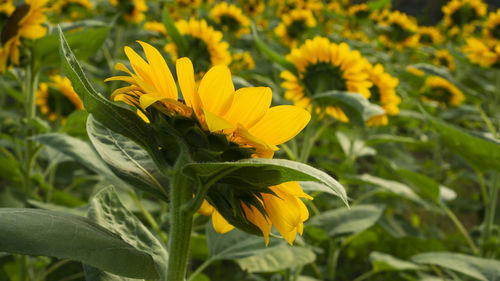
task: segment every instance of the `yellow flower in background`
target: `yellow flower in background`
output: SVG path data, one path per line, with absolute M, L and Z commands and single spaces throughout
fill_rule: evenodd
M 486 21 L 484 22 L 483 27 L 483 35 L 488 39 L 492 41 L 496 41 L 496 43 L 500 44 L 500 9 L 496 9 L 498 10 L 495 12 L 490 13 Z
M 243 1 L 239 1 L 239 4 L 243 9 L 246 15 L 253 17 L 258 16 L 264 12 L 266 7 L 264 1 L 262 0 L 241 0 Z
M 222 41 L 223 36 L 222 32 L 217 31 L 204 20 L 199 21 L 193 18 L 188 21 L 182 20 L 176 22 L 176 26 L 180 33 L 186 39 L 188 48 L 186 56 L 195 62 L 195 70 L 197 74 L 204 74 L 211 66 L 218 65 L 229 65 L 231 62 L 231 56 L 229 50 L 229 43 Z M 178 58 L 178 53 L 177 48 L 174 43 L 170 43 L 165 46 L 165 51 L 170 54 L 174 60 Z
M 442 11 L 444 15 L 443 21 L 445 26 L 450 29 L 453 26 L 460 28 L 469 25 L 473 25 L 479 20 L 486 15 L 487 9 L 487 5 L 480 0 L 450 0 L 446 5 L 442 7 Z
M 204 129 L 212 133 L 223 133 L 228 140 L 241 146 L 255 149 L 254 157 L 272 158 L 274 153 L 278 149 L 277 145 L 285 142 L 297 135 L 309 122 L 310 114 L 305 110 L 295 106 L 286 105 L 271 107 L 272 93 L 269 87 L 242 88 L 235 91 L 229 69 L 223 65 L 214 66 L 204 75 L 198 87 L 196 82 L 192 62 L 187 58 L 179 58 L 176 63 L 177 80 L 183 97 L 183 102 L 178 101 L 178 93 L 176 84 L 165 61 L 157 49 L 146 43 L 139 42 L 143 48 L 147 62 L 128 46 L 124 48 L 133 70 L 132 72 L 119 62 L 115 68 L 125 72 L 130 76 L 118 76 L 109 78 L 104 81 L 121 80 L 131 85 L 116 90 L 112 95 L 114 99 L 124 100 L 145 111 L 151 105 L 168 115 L 181 114 L 189 118 L 194 114 Z M 302 233 L 303 223 L 308 217 L 307 209 L 299 197 L 313 199 L 303 192 L 297 182 L 289 182 L 270 187 L 274 194 L 262 194 L 257 198 L 265 209 L 265 215 L 251 205 L 241 202 L 247 220 L 259 228 L 266 239 L 267 244 L 272 223 L 288 242 L 292 243 L 297 232 Z M 221 233 L 227 232 L 233 228 L 218 212 L 205 202 L 199 212 L 212 215 L 215 230 Z
M 145 18 L 145 12 L 149 11 L 145 0 L 109 0 L 110 4 L 123 10 L 127 12 L 124 16 L 125 20 L 134 23 L 138 23 L 142 22 Z
M 203 0 L 175 0 L 175 1 L 180 8 L 186 8 L 195 9 L 199 7 L 203 2 Z
M 371 102 L 380 105 L 384 110 L 386 114 L 374 116 L 367 121 L 367 125 L 372 126 L 383 126 L 388 125 L 388 119 L 387 115 L 395 116 L 395 115 L 399 114 L 399 105 L 401 102 L 401 98 L 396 93 L 396 88 L 399 83 L 398 79 L 385 72 L 383 65 L 379 64 L 375 64 L 377 65 L 368 67 L 369 80 L 373 82 L 373 85 L 370 89 L 371 94 L 369 100 Z
M 232 4 L 230 5 L 226 2 L 221 2 L 213 7 L 210 11 L 210 17 L 218 24 L 222 26 L 223 30 L 228 32 L 233 33 L 238 37 L 241 37 L 241 35 L 250 33 L 250 19 L 242 13 L 242 10 L 237 6 Z
M 280 76 L 285 81 L 280 85 L 286 89 L 285 94 L 285 98 L 294 102 L 295 105 L 311 110 L 311 97 L 322 92 L 333 90 L 353 92 L 362 94 L 366 98 L 370 97 L 370 88 L 372 83 L 366 70 L 369 66 L 369 62 L 357 51 L 351 51 L 346 43 L 337 44 L 331 42 L 326 38 L 318 36 L 311 40 L 307 40 L 304 44 L 297 48 L 292 49 L 290 54 L 286 56 L 287 60 L 295 65 L 299 73 L 298 77 L 289 71 L 283 71 Z M 339 107 L 332 107 L 330 106 L 324 109 L 326 113 L 343 122 L 347 122 L 348 118 Z
M 308 29 L 315 27 L 317 23 L 312 12 L 310 10 L 300 9 L 295 9 L 286 14 L 282 15 L 282 20 L 274 30 L 277 36 L 280 36 L 281 42 L 288 46 L 292 47 L 296 46 L 302 36 L 307 33 Z
M 373 11 L 370 15 L 370 19 L 376 22 L 383 22 L 387 21 L 388 18 L 391 13 L 391 4 L 387 5 L 382 9 Z
M 150 31 L 156 32 L 161 34 L 162 35 L 167 35 L 167 32 L 165 26 L 162 22 L 154 21 L 148 21 L 144 23 L 144 29 Z
M 419 43 L 423 45 L 434 45 L 442 43 L 444 40 L 444 38 L 439 29 L 433 26 L 419 26 L 418 29 Z
M 492 44 L 489 42 L 484 42 L 476 38 L 467 38 L 466 41 L 466 45 L 462 47 L 462 51 L 466 54 L 467 58 L 473 63 L 478 64 L 484 67 L 489 67 L 495 64 L 500 61 L 500 44 Z
M 452 106 L 456 107 L 460 105 L 465 99 L 464 94 L 455 86 L 445 79 L 441 77 L 437 76 L 428 76 L 425 82 L 425 87 L 421 90 L 422 94 L 421 99 L 424 101 L 429 101 L 436 102 L 442 106 Z
M 37 39 L 43 37 L 48 30 L 42 26 L 46 19 L 45 11 L 46 11 L 45 5 L 49 0 L 26 0 L 24 5 L 18 6 L 10 16 L 3 30 L 1 38 L 2 47 L 0 49 L 0 73 L 5 72 L 5 71 L 9 65 L 19 65 L 21 39 Z
M 437 65 L 443 66 L 447 67 L 450 71 L 454 71 L 455 69 L 455 64 L 453 56 L 445 49 L 441 50 L 437 50 L 433 59 L 433 63 Z
M 407 15 L 398 11 L 395 11 L 390 13 L 386 21 L 379 23 L 387 29 L 379 36 L 379 40 L 386 46 L 390 48 L 394 48 L 398 50 L 402 50 L 406 47 L 414 47 L 418 42 L 418 27 L 415 20 Z
M 55 75 L 50 77 L 51 82 L 44 82 L 40 83 L 39 88 L 36 93 L 36 104 L 40 109 L 43 114 L 48 115 L 49 121 L 56 121 L 59 115 L 64 122 L 65 117 L 69 115 L 71 112 L 84 109 L 83 104 L 76 92 L 74 90 L 69 79 L 65 76 L 64 78 L 59 75 Z
M 245 52 L 239 53 L 234 53 L 232 57 L 232 61 L 230 67 L 232 71 L 234 71 L 238 72 L 245 69 L 250 70 L 255 68 L 255 63 L 250 53 L 251 52 L 246 51 Z
M 419 69 L 412 66 L 408 66 L 406 69 L 406 71 L 414 75 L 419 77 L 423 77 L 425 74 L 425 72 Z
M 13 0 L 4 0 L 0 5 L 0 13 L 4 14 L 9 17 L 14 11 L 16 8 L 17 7 L 13 4 Z
M 93 6 L 90 0 L 61 0 L 51 4 L 50 11 L 54 12 L 60 16 L 63 15 L 69 15 L 69 18 L 73 20 L 79 19 L 85 17 L 88 12 L 92 11 Z
M 370 12 L 366 3 L 362 3 L 362 4 L 350 5 L 347 12 L 348 16 L 358 18 L 356 19 L 361 19 L 368 18 L 370 14 Z
M 321 0 L 279 0 L 274 2 L 278 3 L 277 4 L 277 16 L 280 18 L 287 14 L 288 14 L 293 10 L 308 10 L 313 12 L 314 13 L 320 13 L 323 8 L 323 4 Z

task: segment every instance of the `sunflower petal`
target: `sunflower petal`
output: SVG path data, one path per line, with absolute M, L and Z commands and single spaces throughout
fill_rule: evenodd
M 198 90 L 204 109 L 209 111 L 215 115 L 222 116 L 229 110 L 233 101 L 234 91 L 234 86 L 231 78 L 231 74 L 227 66 L 219 65 L 211 68 L 203 77 Z

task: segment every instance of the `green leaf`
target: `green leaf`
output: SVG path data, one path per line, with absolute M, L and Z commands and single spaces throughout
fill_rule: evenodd
M 361 232 L 373 226 L 379 219 L 382 216 L 385 206 L 381 205 L 355 205 L 349 209 L 345 208 L 330 210 L 322 213 L 313 217 L 307 224 L 308 225 L 320 228 L 326 230 L 328 235 L 332 237 L 345 236 L 353 235 Z
M 145 280 L 143 279 L 137 279 L 129 278 L 112 274 L 107 272 L 102 271 L 94 267 L 92 267 L 87 265 L 83 265 L 85 276 L 86 281 L 134 281 Z
M 391 255 L 379 252 L 371 252 L 369 257 L 373 267 L 373 271 L 376 272 L 399 271 L 406 271 L 410 270 L 414 271 L 423 269 L 418 265 L 411 262 L 399 259 Z
M 493 170 L 500 171 L 500 145 L 491 141 L 481 138 L 473 136 L 456 127 L 434 118 L 426 114 L 427 119 L 434 128 L 436 132 L 440 135 L 441 139 L 447 147 L 462 157 L 472 166 L 481 171 Z
M 310 181 L 301 181 L 299 183 L 303 191 L 309 194 L 310 194 L 314 192 L 322 192 L 337 196 L 337 193 L 323 183 Z
M 67 118 L 63 125 L 59 131 L 59 132 L 63 133 L 67 133 L 69 135 L 80 138 L 87 138 L 86 125 L 86 121 L 89 113 L 84 110 L 79 110 L 71 113 Z
M 367 3 L 369 11 L 373 11 L 382 9 L 390 5 L 391 1 L 392 0 L 372 0 L 374 1 L 370 1 Z
M 279 246 L 252 256 L 238 259 L 236 261 L 242 269 L 248 272 L 274 272 L 290 268 L 294 268 L 306 265 L 313 262 L 317 258 L 313 251 L 307 248 L 296 246 L 292 247 L 284 244 Z
M 110 101 L 100 94 L 96 92 L 86 77 L 82 69 L 71 50 L 60 28 L 59 27 L 60 48 L 60 52 L 63 68 L 67 76 L 70 80 L 76 92 L 83 102 L 86 110 L 90 113 L 100 122 L 108 128 L 133 140 L 147 150 L 150 155 L 154 155 L 158 145 L 155 140 L 153 131 L 137 114 Z M 156 161 L 162 161 L 161 157 L 156 159 Z
M 267 57 L 276 63 L 280 65 L 289 71 L 298 76 L 298 72 L 294 64 L 293 64 L 287 60 L 282 56 L 268 47 L 259 37 L 257 33 L 257 31 L 255 26 L 252 22 L 252 33 L 254 41 L 259 50 L 263 52 Z
M 88 28 L 78 31 L 67 31 L 67 36 L 66 38 L 69 45 L 77 58 L 81 60 L 86 59 L 96 53 L 96 52 L 104 42 L 107 37 L 111 27 L 105 26 L 106 27 Z M 58 65 L 60 62 L 57 52 L 53 52 L 58 48 L 59 42 L 59 38 L 58 34 L 50 34 L 52 35 L 45 36 L 35 41 L 33 50 L 35 58 L 37 59 L 40 66 L 54 65 Z M 89 40 L 90 37 L 93 40 Z
M 364 126 L 365 122 L 374 116 L 385 114 L 385 111 L 380 106 L 370 103 L 365 97 L 358 93 L 345 92 L 341 91 L 329 91 L 316 94 L 311 99 L 323 107 L 326 106 L 339 106 L 348 117 L 350 121 L 360 126 Z
M 223 173 L 228 173 L 219 180 L 222 181 L 229 179 L 241 179 L 250 184 L 257 186 L 266 187 L 290 181 L 316 181 L 321 182 L 327 186 L 337 196 L 341 198 L 346 205 L 348 205 L 346 192 L 344 188 L 340 183 L 324 172 L 305 164 L 283 159 L 252 158 L 233 162 L 203 163 L 197 163 L 187 164 L 183 169 L 184 174 L 194 177 L 209 180 Z
M 500 261 L 491 259 L 486 259 L 462 254 L 447 252 L 427 252 L 429 253 L 418 254 L 410 259 L 416 263 L 437 265 L 466 275 L 481 281 L 489 281 L 500 280 Z
M 135 187 L 152 193 L 166 201 L 169 199 L 167 193 L 169 182 L 168 178 L 161 172 L 147 151 L 129 139 L 105 127 L 90 115 L 87 121 L 87 132 L 92 143 L 102 159 L 107 163 L 118 176 Z
M 179 32 L 175 25 L 175 23 L 171 16 L 169 11 L 168 9 L 168 5 L 164 5 L 163 16 L 163 23 L 166 29 L 167 33 L 175 44 L 177 48 L 179 53 L 179 57 L 184 56 L 188 47 L 186 42 L 185 42 L 184 38 Z
M 434 202 L 438 202 L 440 198 L 440 191 L 439 184 L 430 178 L 424 175 L 411 171 L 404 169 L 396 169 L 397 174 L 403 179 L 411 186 L 415 188 L 422 197 L 430 199 Z
M 116 193 L 112 187 L 108 187 L 99 192 L 92 200 L 89 210 L 88 217 L 100 225 L 113 232 L 126 242 L 134 247 L 138 251 L 146 253 L 153 259 L 155 270 L 163 281 L 166 277 L 167 271 L 168 254 L 162 243 L 144 226 L 140 220 L 136 217 L 122 205 Z
M 155 269 L 153 260 L 148 253 L 138 250 L 107 229 L 95 223 L 88 219 L 73 215 L 53 211 L 18 208 L 0 208 L 0 252 L 5 252 L 18 254 L 52 256 L 62 259 L 66 258 L 82 262 L 116 274 L 134 278 L 158 278 L 159 276 Z

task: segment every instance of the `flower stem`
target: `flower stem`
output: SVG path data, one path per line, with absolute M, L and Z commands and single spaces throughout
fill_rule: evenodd
M 183 210 L 183 205 L 192 199 L 193 191 L 192 187 L 193 183 L 189 178 L 182 173 L 182 169 L 189 159 L 185 153 L 182 151 L 173 170 L 173 179 L 170 192 L 170 230 L 168 242 L 169 260 L 168 259 L 167 278 L 168 281 L 183 281 L 185 278 L 187 266 L 191 234 L 193 223 L 193 213 L 189 210 Z
M 457 228 L 462 234 L 466 240 L 473 253 L 473 254 L 478 255 L 479 251 L 472 239 L 463 225 L 453 212 L 444 203 L 440 200 L 438 200 L 438 204 L 442 209 L 448 216 L 450 218 Z

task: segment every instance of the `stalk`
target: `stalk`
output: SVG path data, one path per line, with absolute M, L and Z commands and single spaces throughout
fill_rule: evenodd
M 182 173 L 182 169 L 187 162 L 188 164 L 188 158 L 184 152 L 181 152 L 173 171 L 173 179 L 170 192 L 171 203 L 170 204 L 170 232 L 168 241 L 169 261 L 168 259 L 167 281 L 183 281 L 186 275 L 188 258 L 190 241 L 193 222 L 193 213 L 189 210 L 183 210 L 183 205 L 192 199 L 193 192 L 192 187 L 193 183 L 189 178 Z

